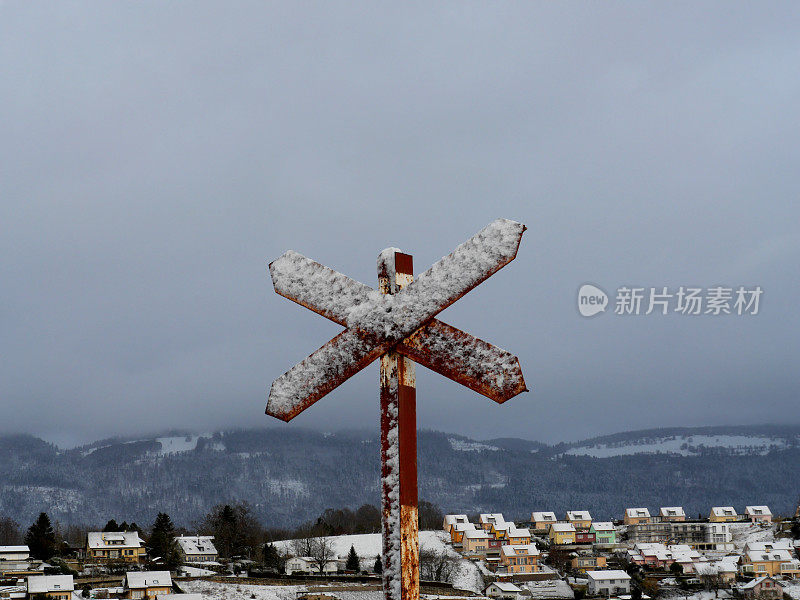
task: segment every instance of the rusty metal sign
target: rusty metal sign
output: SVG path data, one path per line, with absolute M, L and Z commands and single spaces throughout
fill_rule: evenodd
M 346 329 L 273 382 L 265 413 L 287 422 L 372 362 L 380 357 L 381 454 L 383 557 L 383 581 L 386 600 L 417 600 L 419 596 L 419 557 L 417 511 L 416 430 L 416 396 L 414 363 L 420 364 L 500 403 L 527 390 L 518 359 L 508 352 L 435 319 L 436 315 L 515 258 L 525 228 L 523 224 L 498 218 L 414 280 L 412 257 L 392 247 L 378 255 L 378 291 L 290 250 L 268 265 L 276 292 L 345 327 Z

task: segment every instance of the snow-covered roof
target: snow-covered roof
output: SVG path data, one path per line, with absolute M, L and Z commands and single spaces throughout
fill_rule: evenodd
M 523 591 L 513 583 L 496 581 L 498 582 L 494 582 L 487 587 L 487 590 L 494 586 L 499 590 L 503 592 L 517 593 Z
M 542 512 L 532 512 L 532 520 L 535 522 L 553 522 L 557 521 L 555 513 L 551 512 L 544 511 Z
M 39 575 L 28 577 L 27 582 L 28 595 L 40 593 L 56 592 L 63 591 L 74 591 L 74 583 L 72 575 Z
M 649 518 L 650 516 L 649 509 L 645 508 L 626 508 L 626 515 L 631 518 Z
M 683 508 L 679 506 L 674 507 L 660 507 L 660 515 L 663 517 L 678 517 L 682 516 L 685 517 L 685 513 Z
M 502 514 L 503 513 L 485 513 L 480 515 L 480 522 L 488 524 L 500 524 L 506 522 Z
M 502 554 L 509 557 L 518 556 L 533 556 L 541 554 L 535 543 L 530 544 L 516 545 L 502 545 L 501 550 Z
M 614 526 L 612 522 L 592 522 L 592 528 L 596 531 L 614 531 Z
M 791 562 L 794 558 L 790 550 L 780 549 L 779 550 L 765 551 L 748 551 L 746 554 L 747 559 L 751 562 L 773 562 L 777 561 L 782 562 Z
M 786 550 L 790 551 L 793 549 L 791 540 L 786 539 L 777 539 L 771 542 L 755 541 L 749 541 L 745 544 L 744 549 L 746 552 L 753 551 L 770 552 L 774 550 Z
M 214 536 L 179 536 L 175 538 L 184 554 L 188 556 L 198 555 L 218 554 L 213 542 Z
M 181 594 L 158 594 L 155 596 L 156 600 L 172 600 L 176 599 L 185 600 L 204 600 L 203 595 L 198 593 L 185 593 Z
M 470 522 L 457 522 L 452 525 L 453 529 L 457 531 L 462 531 L 475 530 L 476 528 L 475 524 Z
M 712 507 L 712 513 L 716 516 L 738 516 L 733 506 L 722 506 L 720 507 Z
M 130 589 L 139 589 L 153 587 L 171 587 L 172 583 L 171 576 L 169 571 L 146 571 L 144 572 L 127 572 L 126 577 L 127 587 Z
M 468 518 L 466 514 L 449 514 L 444 517 L 446 524 L 453 525 L 457 523 L 464 523 L 468 521 Z
M 558 532 L 574 532 L 575 528 L 572 523 L 557 522 L 551 525 L 551 531 Z
M 768 579 L 773 581 L 777 586 L 783 587 L 783 584 L 769 576 L 764 576 L 753 580 L 743 585 L 742 584 L 742 589 L 751 589 Z
M 486 532 L 482 530 L 474 529 L 476 530 L 468 530 L 464 532 L 464 537 L 470 539 L 490 539 L 491 536 Z
M 0 553 L 29 553 L 29 547 L 26 545 L 10 545 L 6 546 L 0 546 Z
M 136 531 L 130 532 L 88 532 L 87 536 L 88 540 L 88 545 L 90 549 L 108 549 L 131 548 L 138 548 L 142 547 L 143 541 L 139 537 Z
M 576 511 L 567 511 L 567 519 L 571 521 L 576 520 L 587 520 L 591 521 L 591 516 L 589 511 L 583 511 L 580 510 Z
M 599 570 L 595 571 L 587 571 L 586 573 L 589 578 L 596 581 L 614 579 L 630 579 L 630 576 L 625 571 L 619 570 Z
M 768 506 L 763 505 L 761 506 L 747 506 L 745 513 L 749 516 L 771 516 L 772 514 Z
M 507 529 L 507 533 L 508 537 L 530 537 L 530 531 L 527 529 L 516 528 L 516 526 L 512 523 L 510 527 Z

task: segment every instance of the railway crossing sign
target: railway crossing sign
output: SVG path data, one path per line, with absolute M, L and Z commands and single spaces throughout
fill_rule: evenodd
M 412 257 L 392 247 L 378 255 L 378 291 L 290 250 L 268 265 L 276 292 L 345 327 L 340 333 L 273 382 L 265 413 L 287 422 L 372 362 L 380 358 L 382 531 L 383 537 L 383 583 L 386 600 L 419 600 L 419 560 L 417 499 L 415 362 L 501 403 L 527 390 L 518 359 L 508 352 L 436 319 L 436 315 L 513 260 L 516 256 L 525 225 L 498 218 L 414 280 Z

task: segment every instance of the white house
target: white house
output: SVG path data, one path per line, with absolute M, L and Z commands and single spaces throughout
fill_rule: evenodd
M 767 523 L 771 523 L 772 519 L 772 514 L 768 506 L 763 505 L 761 506 L 747 506 L 745 512 L 746 517 L 753 523 L 760 522 Z
M 175 539 L 179 547 L 180 552 L 185 562 L 190 563 L 211 562 L 216 561 L 218 557 L 218 553 L 213 543 L 214 536 L 178 536 Z
M 58 600 L 69 600 L 74 590 L 73 575 L 44 575 L 40 576 L 30 576 L 27 580 L 27 593 L 29 598 L 36 594 L 47 594 L 51 599 Z
M 705 524 L 706 532 L 706 542 L 717 545 L 719 549 L 725 549 L 724 545 L 731 543 L 732 539 L 729 522 L 710 522 Z M 723 547 L 718 546 L 723 545 Z
M 529 590 L 518 587 L 512 583 L 504 582 L 494 582 L 486 588 L 484 593 L 488 598 L 503 600 L 520 600 L 523 598 L 530 597 L 531 593 Z
M 20 545 L 18 546 L 0 546 L 0 561 L 7 561 L 24 562 L 28 560 L 30 555 L 29 547 L 25 545 Z
M 588 595 L 600 595 L 607 596 L 625 594 L 629 594 L 631 577 L 624 571 L 620 570 L 603 570 L 599 571 L 587 571 L 588 583 Z
M 296 573 L 319 573 L 319 565 L 312 557 L 293 557 L 287 560 L 285 569 L 287 576 Z M 335 559 L 331 559 L 325 563 L 322 573 L 333 574 L 337 572 L 339 567 L 339 562 Z

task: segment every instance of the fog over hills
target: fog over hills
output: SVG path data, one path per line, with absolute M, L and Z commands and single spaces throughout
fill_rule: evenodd
M 0 436 L 0 513 L 27 525 L 42 509 L 63 523 L 101 524 L 110 518 L 150 524 L 158 511 L 168 512 L 178 524 L 189 526 L 217 503 L 242 500 L 251 504 L 258 517 L 268 526 L 290 526 L 315 517 L 327 507 L 350 507 L 379 502 L 379 449 L 377 432 L 361 431 L 320 432 L 308 430 L 272 428 L 201 433 L 175 432 L 132 439 L 104 440 L 66 451 L 30 435 Z M 419 435 L 420 496 L 445 510 L 462 512 L 499 511 L 516 520 L 527 520 L 532 510 L 589 509 L 596 519 L 619 518 L 627 506 L 683 505 L 688 515 L 706 514 L 711 505 L 732 505 L 741 511 L 746 504 L 769 504 L 775 514 L 793 514 L 800 492 L 800 425 L 762 425 L 754 426 L 655 429 L 620 433 L 567 444 L 548 445 L 512 437 L 480 441 L 441 432 L 421 431 Z

